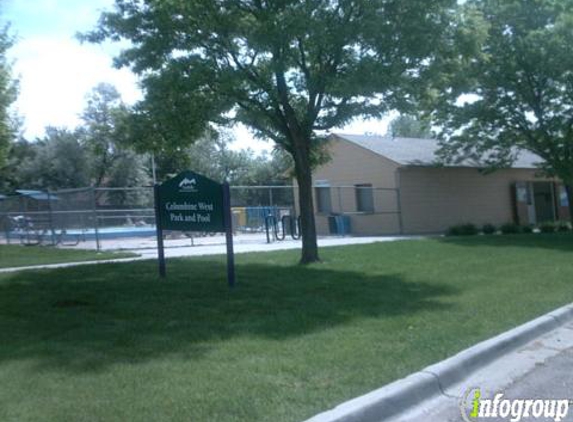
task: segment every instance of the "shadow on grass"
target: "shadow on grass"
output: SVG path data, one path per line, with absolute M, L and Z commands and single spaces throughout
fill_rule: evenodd
M 439 238 L 440 242 L 463 246 L 476 247 L 490 246 L 503 247 L 522 247 L 547 249 L 573 252 L 573 233 L 535 233 L 533 234 L 497 235 L 463 236 Z
M 169 266 L 170 276 L 167 282 L 159 282 L 154 263 L 112 264 L 36 272 L 25 272 L 8 275 L 0 280 L 0 329 L 4 340 L 0 344 L 0 361 L 34 358 L 43 369 L 55 368 L 73 371 L 95 371 L 120 362 L 137 362 L 170 355 L 188 359 L 198 359 L 224 342 L 243 337 L 281 340 L 339 326 L 360 317 L 393 318 L 424 311 L 442 311 L 449 306 L 439 300 L 457 292 L 444 285 L 405 281 L 399 274 L 378 275 L 334 270 L 319 264 L 312 267 L 247 264 L 237 265 L 238 288 L 230 292 L 225 283 L 225 267 L 222 261 L 214 260 L 173 260 Z

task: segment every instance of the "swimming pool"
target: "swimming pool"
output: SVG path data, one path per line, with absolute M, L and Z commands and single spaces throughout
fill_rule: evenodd
M 97 236 L 100 240 L 133 237 L 150 237 L 156 235 L 156 229 L 154 225 L 149 225 L 145 226 L 129 226 L 107 227 L 102 227 L 97 230 Z M 67 229 L 62 236 L 62 241 L 75 241 L 79 238 L 80 241 L 88 241 L 96 239 L 96 228 L 90 228 L 88 229 Z M 10 239 L 15 239 L 17 240 L 26 235 L 26 232 L 18 231 L 11 231 L 9 234 Z M 54 231 L 56 235 L 60 235 L 62 230 L 56 228 Z M 42 233 L 45 236 L 50 236 L 50 230 Z

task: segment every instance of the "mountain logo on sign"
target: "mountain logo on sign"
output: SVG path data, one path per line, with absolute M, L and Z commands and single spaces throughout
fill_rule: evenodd
M 180 191 L 183 191 L 194 192 L 198 189 L 196 189 L 197 182 L 195 178 L 189 179 L 190 178 L 185 178 L 179 183 L 179 187 Z

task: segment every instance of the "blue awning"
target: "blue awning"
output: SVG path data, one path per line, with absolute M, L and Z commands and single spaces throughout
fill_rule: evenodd
M 16 190 L 17 193 L 23 196 L 25 196 L 39 201 L 58 200 L 59 198 L 55 195 L 46 193 L 46 192 L 34 190 Z

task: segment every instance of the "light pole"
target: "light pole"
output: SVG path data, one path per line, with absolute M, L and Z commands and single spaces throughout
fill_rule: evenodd
M 152 151 L 151 156 L 151 162 L 152 174 L 153 184 L 154 186 L 157 182 L 156 177 L 156 168 L 154 154 Z

